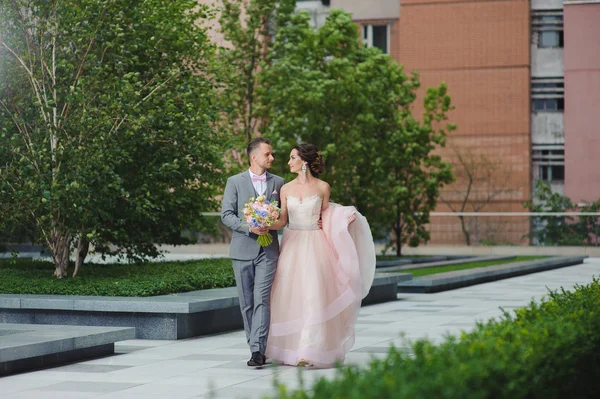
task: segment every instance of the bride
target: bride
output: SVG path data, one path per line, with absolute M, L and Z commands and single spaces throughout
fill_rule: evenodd
M 288 164 L 292 173 L 297 173 L 298 177 L 283 186 L 280 193 L 282 213 L 278 222 L 270 228 L 277 230 L 288 224 L 283 235 L 281 250 L 271 294 L 271 325 L 267 342 L 266 357 L 283 364 L 324 368 L 331 367 L 337 362 L 343 362 L 346 354 L 354 344 L 354 328 L 361 302 L 368 292 L 373 281 L 375 266 L 375 252 L 372 238 L 367 221 L 354 207 L 345 207 L 330 203 L 330 185 L 317 177 L 324 171 L 323 160 L 315 145 L 301 144 L 292 149 Z M 317 224 L 322 217 L 322 230 Z

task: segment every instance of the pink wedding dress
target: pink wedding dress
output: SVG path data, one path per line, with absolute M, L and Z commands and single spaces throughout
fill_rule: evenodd
M 317 224 L 321 211 L 322 198 L 317 195 L 303 199 L 288 196 L 287 201 L 289 225 L 284 231 L 280 255 L 271 294 L 271 323 L 266 352 L 266 356 L 274 362 L 291 365 L 306 363 L 321 368 L 331 367 L 337 362 L 343 362 L 346 354 L 354 344 L 354 328 L 362 299 L 366 296 L 372 284 L 375 268 L 375 253 L 373 241 L 367 221 L 354 207 L 346 207 L 331 203 L 322 215 L 323 223 L 322 231 Z M 348 217 L 354 213 L 356 217 L 355 221 L 349 224 Z

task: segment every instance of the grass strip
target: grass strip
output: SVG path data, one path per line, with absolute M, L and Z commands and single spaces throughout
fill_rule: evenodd
M 463 263 L 445 266 L 408 269 L 404 269 L 400 271 L 395 271 L 393 272 L 411 273 L 413 277 L 417 277 L 448 272 L 476 268 L 493 266 L 518 262 L 529 261 L 545 258 L 548 256 L 519 256 L 514 259 L 490 261 Z M 385 270 L 381 271 L 385 273 Z

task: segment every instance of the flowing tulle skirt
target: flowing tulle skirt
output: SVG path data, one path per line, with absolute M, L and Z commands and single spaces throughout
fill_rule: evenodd
M 372 254 L 372 264 L 367 267 L 366 275 L 360 268 L 360 252 L 353 240 L 354 236 L 345 222 L 354 208 L 338 207 L 337 223 L 332 223 L 329 212 L 323 219 L 323 230 L 285 230 L 281 246 L 281 251 L 271 295 L 271 323 L 266 352 L 266 356 L 276 362 L 294 366 L 303 361 L 320 368 L 332 367 L 336 362 L 343 362 L 346 354 L 354 344 L 354 329 L 361 301 L 372 284 L 374 269 L 374 251 L 372 239 L 369 231 L 366 244 L 369 262 Z

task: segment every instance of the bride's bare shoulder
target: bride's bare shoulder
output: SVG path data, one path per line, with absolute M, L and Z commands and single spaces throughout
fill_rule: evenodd
M 295 183 L 295 179 L 285 183 L 282 187 L 282 188 L 284 187 L 288 188 L 294 185 Z
M 291 190 L 294 184 L 294 180 L 291 181 L 286 183 L 282 186 L 281 191 L 284 192 L 284 191 L 286 192 Z
M 330 185 L 326 181 L 319 179 L 318 182 L 319 186 L 318 186 L 320 190 L 329 191 L 330 189 Z

